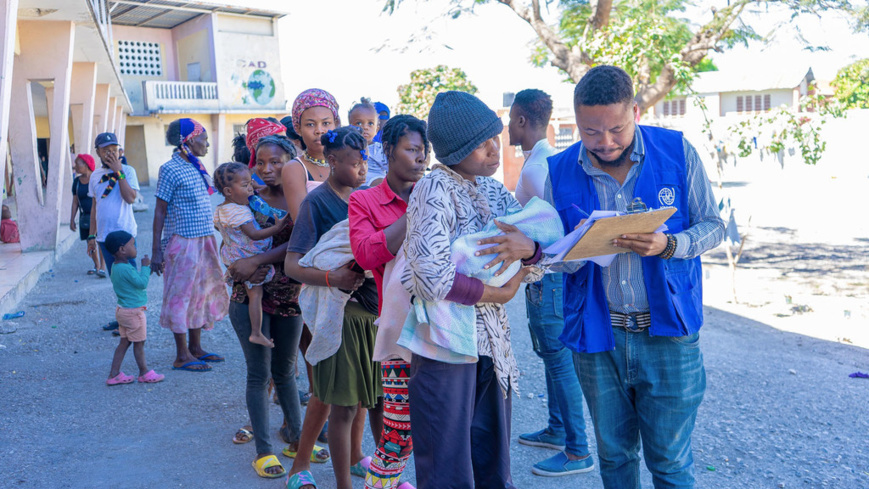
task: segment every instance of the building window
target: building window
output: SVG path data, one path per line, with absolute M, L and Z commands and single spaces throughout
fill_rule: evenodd
M 662 113 L 664 117 L 669 117 L 684 116 L 686 109 L 686 99 L 679 99 L 677 100 L 664 101 L 663 104 Z
M 574 142 L 573 133 L 573 128 L 569 126 L 567 127 L 560 127 L 555 137 L 555 148 L 560 151 L 565 149 L 570 146 Z
M 736 103 L 736 112 L 757 112 L 770 110 L 771 106 L 771 95 L 767 94 L 763 95 L 759 95 L 737 96 Z
M 118 40 L 118 61 L 121 75 L 142 76 L 152 76 L 156 77 L 163 76 L 162 67 L 162 57 L 160 44 L 154 42 L 130 41 Z

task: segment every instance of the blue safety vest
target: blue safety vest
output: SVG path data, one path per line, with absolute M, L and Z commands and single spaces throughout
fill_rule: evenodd
M 665 260 L 658 257 L 643 257 L 641 261 L 651 317 L 650 334 L 662 336 L 681 336 L 693 334 L 701 328 L 703 322 L 701 265 L 699 256 L 688 260 L 673 258 Z M 642 169 L 637 179 L 633 197 L 640 197 L 651 209 L 667 205 L 675 206 L 678 210 L 666 222 L 668 232 L 675 234 L 690 226 L 688 211 L 688 189 L 682 133 L 665 129 L 645 126 L 637 126 L 642 136 L 645 152 Z M 589 261 L 576 273 L 564 275 L 564 329 L 560 339 L 571 351 L 591 353 L 614 350 L 614 343 L 610 315 L 602 279 L 601 267 Z M 584 170 L 578 159 L 584 147 L 580 141 L 563 152 L 548 158 L 554 205 L 559 213 L 566 233 L 572 231 L 583 217 L 572 205 L 588 211 L 600 209 L 600 202 L 592 179 Z

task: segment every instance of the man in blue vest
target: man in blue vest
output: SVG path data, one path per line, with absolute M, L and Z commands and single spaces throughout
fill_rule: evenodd
M 645 461 L 657 488 L 689 488 L 694 486 L 691 438 L 698 408 L 705 392 L 705 373 L 698 335 L 703 322 L 700 254 L 717 246 L 723 238 L 724 224 L 718 213 L 706 173 L 696 151 L 678 132 L 635 124 L 640 110 L 634 100 L 632 80 L 621 68 L 601 65 L 590 70 L 577 84 L 574 95 L 575 114 L 581 142 L 548 159 L 553 202 L 562 219 L 566 231 L 570 231 L 594 209 L 625 211 L 636 196 L 651 208 L 674 206 L 678 211 L 666 222 L 667 232 L 622 235 L 613 244 L 626 249 L 607 268 L 585 261 L 575 273 L 564 274 L 564 331 L 560 338 L 575 354 L 575 364 L 595 428 L 601 476 L 607 489 L 639 489 L 639 453 L 641 439 Z

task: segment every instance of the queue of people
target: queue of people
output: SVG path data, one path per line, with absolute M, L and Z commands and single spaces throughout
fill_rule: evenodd
M 309 464 L 331 460 L 335 480 L 321 487 L 352 488 L 352 476 L 365 477 L 365 488 L 413 488 L 401 475 L 413 453 L 418 488 L 513 488 L 510 459 L 512 402 L 519 374 L 505 306 L 527 282 L 525 299 L 533 350 L 543 361 L 550 404 L 545 427 L 518 436 L 518 443 L 557 451 L 529 468 L 536 475 L 554 477 L 585 473 L 596 468 L 587 438 L 583 398 L 591 414 L 601 477 L 606 488 L 639 488 L 639 444 L 656 487 L 694 487 L 691 432 L 706 385 L 698 334 L 703 322 L 699 255 L 720 243 L 724 229 L 696 150 L 677 132 L 640 125 L 630 76 L 616 66 L 592 68 L 575 87 L 574 102 L 580 141 L 559 153 L 545 139 L 553 104 L 548 94 L 534 89 L 519 91 L 510 110 L 509 144 L 521 147 L 526 155 L 515 196 L 492 177 L 500 164 L 502 121 L 475 95 L 451 91 L 438 94 L 426 122 L 408 115 L 391 115 L 385 105 L 364 99 L 347 113 L 350 125 L 342 126 L 337 101 L 324 89 L 302 91 L 286 119 L 252 119 L 234 143 L 235 158 L 209 174 L 200 159 L 208 152 L 208 134 L 198 121 L 183 118 L 168 125 L 167 140 L 175 149 L 159 173 L 151 255 L 137 269 L 136 228 L 131 206 L 138 189 L 133 169 L 121 163 L 114 134 L 101 134 L 96 141 L 100 164 L 79 154 L 74 207 L 97 273 L 108 270 L 120 301 L 116 316 L 122 337 L 106 384 L 132 383 L 119 367 L 132 343 L 142 383 L 164 380 L 145 363 L 141 294 L 150 272 L 164 277 L 160 325 L 175 335 L 174 369 L 203 373 L 225 358 L 202 347 L 202 334 L 227 315 L 237 335 L 247 367 L 246 403 L 251 424 L 236 433 L 235 443 L 254 441 L 253 471 L 262 478 L 285 478 L 288 489 L 317 488 Z M 624 210 L 636 196 L 653 207 L 676 206 L 665 232 L 619 236 L 612 244 L 625 249 L 607 268 L 588 261 L 554 262 L 542 251 L 595 210 Z M 268 433 L 271 391 L 283 414 L 281 454 L 294 460 L 289 468 L 282 463 Z M 300 349 L 305 359 L 312 393 L 298 392 L 294 370 Z M 362 452 L 366 418 L 376 443 L 374 454 Z M 216 192 L 225 199 L 213 212 L 210 195 Z M 300 397 L 308 404 L 303 418 Z

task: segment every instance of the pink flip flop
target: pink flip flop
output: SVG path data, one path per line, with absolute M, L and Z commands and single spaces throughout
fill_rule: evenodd
M 124 372 L 119 372 L 119 374 L 107 380 L 106 383 L 107 386 L 112 386 L 131 383 L 135 380 L 133 376 L 129 376 L 123 373 Z
M 153 370 L 151 370 L 144 375 L 139 377 L 138 378 L 138 383 L 155 383 L 163 381 L 165 377 L 163 374 L 158 374 Z

